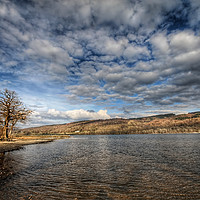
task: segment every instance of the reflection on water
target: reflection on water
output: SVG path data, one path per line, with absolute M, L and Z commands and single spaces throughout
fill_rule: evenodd
M 0 169 L 5 175 L 0 177 L 0 198 L 5 200 L 10 199 L 33 199 L 37 200 L 62 199 L 160 199 L 200 199 L 200 134 L 193 134 L 189 135 L 136 135 L 92 136 L 77 136 L 74 139 L 60 140 L 50 143 L 33 145 L 28 146 L 23 150 L 8 153 L 0 156 Z
M 14 163 L 14 158 L 13 160 L 12 155 L 9 154 L 11 153 L 0 153 L 0 186 L 1 184 L 2 183 L 5 178 L 6 180 L 9 176 L 14 175 L 12 174 L 18 170 L 16 170 L 17 168 L 17 161 L 15 165 Z M 15 167 L 15 170 L 12 169 Z

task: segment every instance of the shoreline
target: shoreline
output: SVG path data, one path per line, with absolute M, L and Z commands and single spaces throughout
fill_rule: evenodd
M 59 136 L 44 137 L 40 136 L 34 137 L 29 136 L 31 137 L 17 137 L 12 139 L 12 141 L 0 141 L 0 154 L 3 154 L 7 152 L 23 149 L 24 147 L 24 146 L 28 145 L 37 144 L 53 142 L 55 140 L 60 139 L 69 138 L 69 136 L 67 137 L 57 137 Z

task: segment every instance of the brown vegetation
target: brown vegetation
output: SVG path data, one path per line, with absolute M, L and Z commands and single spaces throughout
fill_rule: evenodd
M 59 134 L 63 135 L 68 134 L 79 134 L 83 135 L 86 134 L 92 134 L 96 135 L 101 134 L 147 134 L 170 133 L 200 133 L 200 112 L 194 112 L 196 113 L 191 113 L 179 115 L 170 114 L 164 115 L 160 115 L 148 117 L 132 119 L 117 119 L 99 120 L 95 120 L 76 122 L 66 124 L 45 126 L 20 130 L 17 131 L 18 134 L 27 135 L 44 135 Z
M 55 141 L 53 140 L 60 139 L 69 138 L 69 136 L 65 136 L 57 135 L 50 136 L 42 135 L 44 136 L 39 135 L 41 136 L 21 136 L 15 137 L 10 141 L 1 141 L 0 144 L 0 156 L 1 158 L 1 153 L 4 153 L 9 151 L 18 150 L 23 148 L 23 146 L 33 144 L 45 143 Z
M 30 110 L 26 109 L 22 102 L 20 100 L 15 91 L 11 91 L 7 89 L 4 89 L 4 90 L 0 92 L 0 139 L 3 140 L 7 140 L 11 138 L 13 129 L 15 125 L 19 122 L 25 122 L 27 118 L 27 117 L 31 112 Z

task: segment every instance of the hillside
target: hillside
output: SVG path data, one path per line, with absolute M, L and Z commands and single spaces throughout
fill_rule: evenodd
M 16 131 L 19 135 L 34 135 L 65 134 L 92 134 L 96 135 L 101 134 L 150 134 L 155 133 L 153 134 L 162 133 L 200 133 L 200 112 L 193 112 L 195 113 L 182 114 L 180 115 L 170 114 L 153 116 L 141 118 L 127 119 L 120 119 L 96 120 L 92 120 L 76 122 L 58 125 L 51 125 L 24 129 Z

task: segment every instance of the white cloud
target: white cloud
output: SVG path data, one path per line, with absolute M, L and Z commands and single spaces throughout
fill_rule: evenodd
M 158 73 L 152 71 L 150 72 L 141 72 L 137 73 L 136 77 L 138 82 L 142 83 L 143 84 L 149 84 L 153 83 L 158 80 Z
M 67 51 L 68 53 L 74 57 L 81 57 L 85 54 L 84 53 L 82 46 L 76 41 L 70 38 L 64 37 L 66 38 L 61 37 L 60 41 L 63 45 L 63 46 Z
M 198 0 L 190 0 L 191 6 L 191 12 L 189 14 L 190 25 L 193 26 L 197 26 L 197 27 L 199 26 L 200 16 L 200 1 Z
M 47 66 L 47 67 L 50 74 L 57 75 L 67 75 L 68 73 L 68 71 L 65 66 L 54 63 L 52 63 Z
M 53 62 L 60 63 L 58 64 L 70 65 L 73 63 L 71 58 L 69 56 L 67 52 L 63 49 L 57 46 L 52 44 L 49 40 L 44 40 L 36 39 L 32 41 L 31 41 L 29 45 L 29 49 L 26 50 L 26 54 L 32 56 L 33 56 L 40 59 L 41 58 L 48 59 L 48 61 Z
M 124 57 L 129 61 L 136 60 L 140 59 L 145 56 L 149 56 L 149 52 L 146 46 L 141 46 L 129 45 L 125 50 L 123 54 Z
M 99 110 L 98 112 L 94 112 L 88 111 L 82 109 L 78 110 L 62 111 L 58 111 L 54 109 L 49 109 L 47 113 L 47 114 L 52 116 L 54 117 L 58 117 L 74 120 L 83 120 L 102 119 L 108 119 L 111 117 L 107 114 L 107 110 Z
M 151 41 L 151 44 L 152 42 L 154 49 L 155 47 L 155 51 L 154 52 L 156 56 L 161 56 L 169 54 L 169 46 L 167 38 L 165 35 L 166 34 L 160 33 L 154 35 L 153 36 L 150 41 Z
M 128 42 L 127 38 L 124 37 L 117 39 L 110 36 L 108 31 L 97 31 L 96 35 L 90 34 L 91 38 L 87 39 L 88 41 L 87 49 L 88 48 L 97 53 L 109 56 L 117 56 L 115 57 L 121 56 L 122 53 L 128 44 Z M 89 36 L 89 35 L 87 36 L 88 38 Z
M 128 41 L 126 40 L 128 39 L 122 39 L 118 41 L 117 41 L 112 38 L 108 38 L 105 42 L 104 40 L 105 50 L 105 51 L 109 56 L 109 54 L 113 54 L 118 56 L 121 55 L 122 52 L 124 48 L 124 46 L 126 46 Z
M 186 66 L 188 69 L 192 69 L 194 66 L 194 65 L 199 68 L 200 56 L 199 57 L 200 53 L 200 48 L 199 50 L 193 51 L 192 51 L 185 53 L 179 55 L 174 58 L 174 62 L 179 65 L 181 65 L 181 66 L 184 70 Z
M 4 17 L 12 21 L 13 22 L 18 22 L 16 23 L 23 22 L 24 22 L 24 19 L 17 10 L 17 8 L 13 5 L 15 4 L 2 3 L 0 7 L 0 15 L 3 19 Z
M 7 67 L 12 67 L 17 65 L 18 63 L 15 61 L 9 61 L 3 64 Z
M 193 51 L 199 48 L 200 48 L 200 37 L 195 35 L 193 32 L 189 31 L 184 31 L 173 34 L 172 33 L 170 40 L 171 38 L 170 44 L 172 49 L 174 53 L 181 53 L 191 51 Z
M 97 85 L 93 85 L 93 84 L 91 85 L 87 84 L 89 85 L 83 84 L 78 84 L 80 85 L 69 86 L 65 88 L 68 89 L 71 93 L 80 97 L 96 97 L 101 94 L 104 90 Z M 87 83 L 87 80 L 86 81 Z
M 9 86 L 11 83 L 11 82 L 7 80 L 4 80 L 0 82 L 0 86 L 1 88 L 5 88 Z
M 123 74 L 121 73 L 107 73 L 106 75 L 105 73 L 104 79 L 108 82 L 115 82 L 113 83 L 117 82 L 123 78 Z
M 0 10 L 0 16 L 3 17 L 7 15 L 8 11 L 7 7 L 5 5 L 1 5 Z

